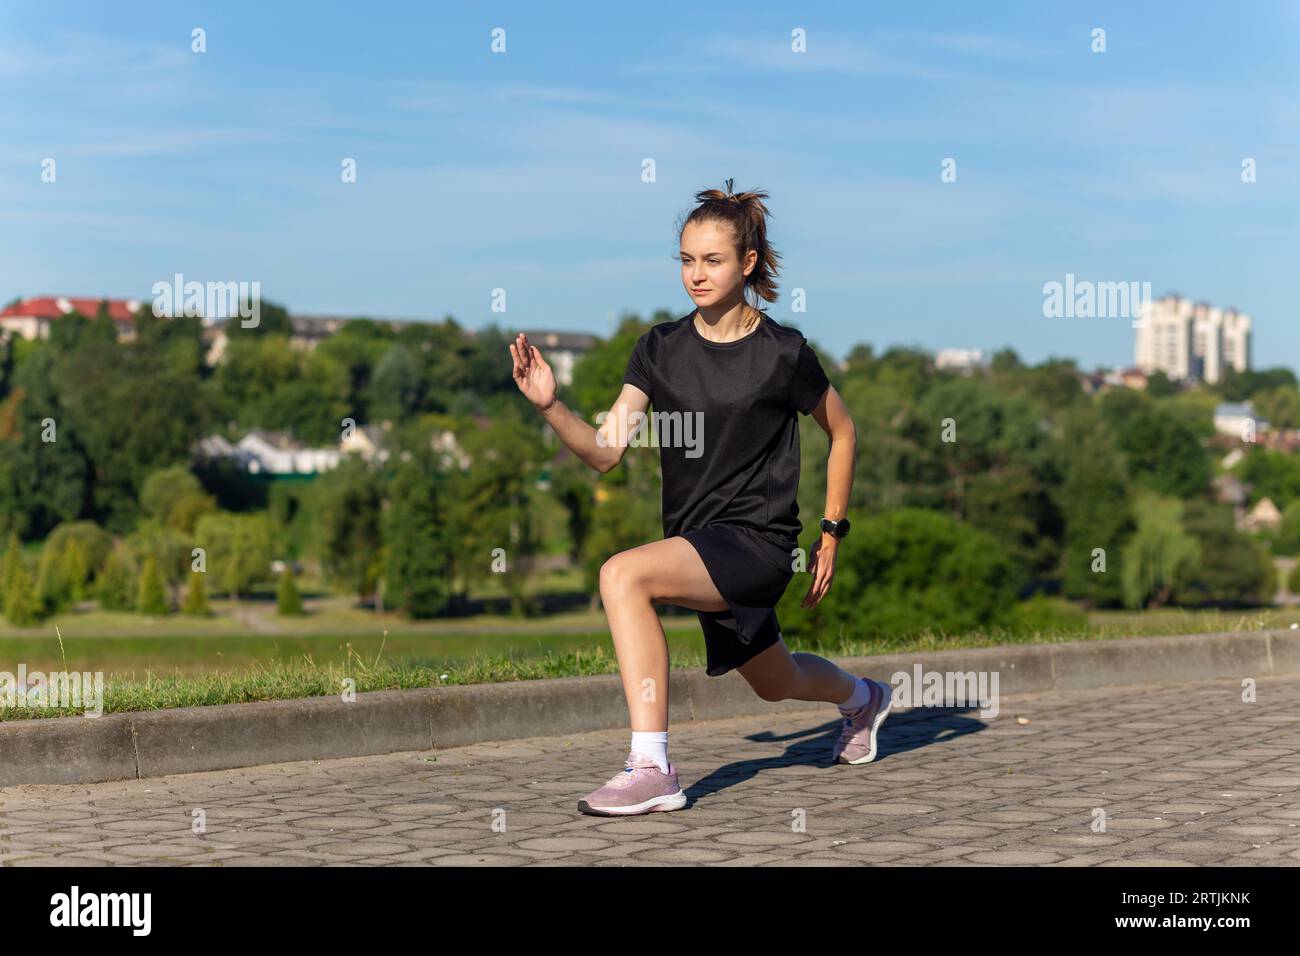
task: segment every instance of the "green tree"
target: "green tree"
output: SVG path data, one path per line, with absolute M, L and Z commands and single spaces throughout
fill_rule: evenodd
M 1293 385 L 1280 385 L 1276 387 L 1260 393 L 1253 399 L 1258 414 L 1274 428 L 1287 430 L 1300 428 L 1300 391 Z
M 1198 434 L 1178 415 L 1155 406 L 1135 412 L 1118 430 L 1118 443 L 1128 462 L 1128 472 L 1138 484 L 1159 494 L 1187 498 L 1204 493 L 1211 478 L 1210 460 Z
M 400 466 L 387 490 L 383 522 L 383 537 L 385 553 L 385 599 L 387 606 L 402 610 L 413 618 L 427 618 L 442 613 L 449 604 L 452 551 L 440 514 L 447 505 L 447 480 L 441 473 L 429 451 L 411 457 Z
M 1278 536 L 1275 545 L 1275 553 L 1283 555 L 1295 555 L 1300 552 L 1300 497 L 1291 501 L 1282 511 L 1282 518 Z
M 426 382 L 423 372 L 423 364 L 418 356 L 410 347 L 395 342 L 385 353 L 375 369 L 370 391 L 373 413 L 376 419 L 404 420 L 417 411 L 422 403 Z
M 286 564 L 285 568 L 279 576 L 277 587 L 277 613 L 284 616 L 302 616 L 304 612 L 301 596 L 296 584 L 294 574 L 290 566 Z
M 1184 505 L 1183 528 L 1199 543 L 1199 558 L 1178 582 L 1172 599 L 1180 605 L 1229 604 L 1256 606 L 1269 603 L 1276 588 L 1276 571 L 1271 556 L 1262 544 L 1237 531 L 1230 506 L 1195 500 Z
M 145 560 L 141 577 L 137 605 L 140 612 L 149 615 L 163 615 L 169 612 L 163 576 L 155 559 L 151 554 Z
M 1276 367 L 1268 369 L 1250 369 L 1240 372 L 1230 365 L 1225 367 L 1223 377 L 1217 387 L 1225 400 L 1236 402 L 1252 399 L 1258 394 L 1281 387 L 1297 388 L 1297 380 L 1294 371 L 1285 367 Z
M 319 552 L 323 570 L 330 579 L 363 599 L 375 593 L 377 564 L 375 559 L 381 545 L 380 513 L 382 482 L 358 456 L 346 456 L 338 467 L 317 479 L 314 489 L 312 508 L 318 517 Z
M 1196 538 L 1186 532 L 1181 524 L 1183 505 L 1179 500 L 1147 492 L 1139 494 L 1134 509 L 1137 519 L 1136 530 L 1123 551 L 1121 571 L 1125 605 L 1131 608 L 1158 606 L 1168 603 L 1176 587 L 1201 559 L 1201 548 Z
M 1125 543 L 1134 531 L 1134 523 L 1123 462 L 1107 429 L 1089 414 L 1081 414 L 1068 419 L 1060 447 L 1062 481 L 1056 492 L 1065 523 L 1063 588 L 1066 596 L 1084 601 L 1095 607 L 1120 605 L 1124 598 L 1119 562 Z
M 20 555 L 7 574 L 7 582 L 4 595 L 4 615 L 14 627 L 29 627 L 38 624 L 42 616 L 42 607 L 33 591 L 32 580 Z
M 979 377 L 946 376 L 927 391 L 918 406 L 920 420 L 928 423 L 929 439 L 947 476 L 943 486 L 944 500 L 954 516 L 997 538 L 1011 561 L 1012 586 L 1018 590 L 1033 577 L 1056 573 L 1064 524 L 1050 491 L 1059 480 L 1051 456 L 1050 434 L 1045 414 L 1024 396 L 1001 394 L 993 382 Z
M 191 571 L 189 582 L 181 608 L 181 614 L 199 617 L 206 617 L 212 613 L 207 599 L 204 581 L 205 573 L 196 571 Z
M 834 642 L 844 638 L 897 640 L 921 633 L 952 634 L 1009 624 L 1015 617 L 1015 595 L 1010 585 L 1010 560 L 997 539 L 939 512 L 909 508 L 865 518 L 840 545 L 833 585 L 826 597 L 811 610 L 800 606 L 811 580 L 807 573 L 797 574 L 777 608 L 784 632 L 803 637 Z
M 1178 388 L 1163 371 L 1158 370 L 1148 376 L 1146 390 L 1147 394 L 1154 398 L 1168 397 L 1177 394 Z
M 1277 507 L 1284 511 L 1294 501 L 1300 498 L 1300 459 L 1296 455 L 1254 446 L 1236 468 L 1239 478 L 1250 485 L 1249 502 L 1253 504 L 1265 497 L 1270 498 Z
M 197 524 L 193 540 L 195 546 L 204 549 L 206 572 L 214 575 L 214 585 L 236 599 L 242 594 L 248 594 L 254 585 L 268 579 L 273 549 L 272 531 L 269 519 L 264 513 L 242 515 L 225 512 L 218 512 L 201 517 Z
M 45 547 L 51 549 L 66 566 L 69 559 L 69 550 L 75 545 L 81 556 L 85 569 L 82 578 L 83 583 L 89 572 L 102 566 L 112 548 L 113 536 L 91 521 L 81 520 L 60 524 L 52 531 L 46 540 Z M 75 575 L 69 578 L 75 581 Z
M 65 575 L 65 570 L 60 556 L 47 546 L 43 548 L 38 566 L 36 589 L 37 598 L 43 615 L 58 613 L 66 608 L 71 600 L 71 586 Z
M 141 508 L 145 515 L 157 523 L 187 534 L 192 532 L 198 517 L 216 510 L 215 498 L 205 493 L 197 477 L 186 466 L 175 465 L 152 472 L 145 480 L 140 497 Z
M 101 608 L 105 610 L 118 611 L 130 610 L 134 607 L 135 591 L 132 568 L 126 547 L 118 547 L 111 551 L 96 578 L 95 594 Z
M 87 580 L 89 573 L 89 562 L 81 543 L 75 538 L 69 541 L 63 551 L 61 566 L 63 575 L 69 591 L 69 599 L 73 602 L 82 600 L 86 595 Z
M 498 419 L 483 429 L 471 424 L 457 436 L 472 465 L 465 471 L 451 471 L 451 490 L 446 511 L 449 527 L 460 547 L 457 571 L 468 587 L 494 573 L 510 597 L 513 614 L 531 613 L 535 608 L 525 594 L 529 562 L 539 549 L 528 497 L 530 488 L 536 481 L 544 453 L 537 431 L 513 419 Z M 505 571 L 499 571 L 499 559 L 504 559 Z

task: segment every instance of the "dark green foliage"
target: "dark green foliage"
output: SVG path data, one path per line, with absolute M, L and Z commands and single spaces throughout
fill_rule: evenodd
M 1015 603 L 1010 560 L 996 538 L 940 513 L 916 509 L 904 509 L 857 523 L 840 546 L 832 590 L 815 608 L 806 611 L 798 606 L 810 582 L 809 575 L 797 574 L 777 610 L 784 628 L 797 635 L 855 638 L 900 637 L 924 632 L 951 633 L 1009 624 Z
M 208 617 L 211 613 L 206 594 L 206 587 L 204 583 L 205 573 L 191 572 L 189 581 L 181 608 L 181 613 L 189 616 Z
M 1056 492 L 1059 506 L 1065 521 L 1063 589 L 1066 596 L 1084 601 L 1093 606 L 1119 606 L 1124 598 L 1119 564 L 1124 544 L 1134 530 L 1129 493 L 1123 462 L 1109 433 L 1093 416 L 1081 414 L 1070 417 L 1060 446 L 1062 482 Z
M 402 464 L 396 472 L 388 490 L 383 529 L 385 578 L 384 601 L 387 608 L 401 610 L 413 618 L 428 618 L 442 613 L 447 607 L 451 591 L 451 570 L 453 566 L 453 544 L 442 516 L 448 504 L 447 479 L 438 469 L 432 455 L 426 452 Z
M 1202 494 L 1208 486 L 1211 475 L 1210 460 L 1199 436 L 1179 415 L 1156 406 L 1138 409 L 1119 426 L 1117 437 L 1119 447 L 1126 457 L 1129 473 L 1137 484 L 1160 494 L 1182 497 L 1192 497 Z
M 1274 451 L 1257 446 L 1250 447 L 1247 455 L 1237 468 L 1238 477 L 1250 487 L 1248 504 L 1252 505 L 1265 497 L 1270 498 L 1280 511 L 1284 511 L 1294 502 L 1300 499 L 1300 459 L 1293 454 Z
M 158 615 L 166 614 L 169 610 L 163 577 L 155 558 L 151 555 L 144 560 L 137 603 L 138 610 L 143 614 Z
M 1270 554 L 1263 545 L 1235 529 L 1230 506 L 1193 501 L 1186 504 L 1183 516 L 1183 528 L 1200 543 L 1200 558 L 1175 587 L 1173 600 L 1180 605 L 1191 606 L 1208 604 L 1253 606 L 1270 602 L 1277 586 L 1276 571 Z
M 277 613 L 283 616 L 302 616 L 304 612 L 301 596 L 296 584 L 294 573 L 290 567 L 286 565 L 285 569 L 281 572 L 277 585 Z
M 95 597 L 103 610 L 122 611 L 133 609 L 135 603 L 136 591 L 132 566 L 128 551 L 124 546 L 112 549 L 96 579 Z

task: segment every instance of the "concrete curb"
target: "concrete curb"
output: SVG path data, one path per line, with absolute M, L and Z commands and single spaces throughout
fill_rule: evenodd
M 288 762 L 448 748 L 482 742 L 623 728 L 629 724 L 620 676 L 614 675 L 359 693 L 351 704 L 335 696 L 113 714 L 0 722 L 0 785 L 90 783 Z M 998 672 L 998 694 L 1014 695 L 1061 689 L 1300 674 L 1300 631 L 1274 630 L 1028 645 L 836 659 L 848 671 L 888 680 L 899 671 Z M 670 671 L 670 724 L 826 707 L 805 701 L 764 702 L 736 672 L 710 679 L 702 669 Z

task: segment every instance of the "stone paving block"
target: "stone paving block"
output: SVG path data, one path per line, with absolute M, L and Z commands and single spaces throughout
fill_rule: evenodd
M 603 731 L 489 744 L 78 785 L 43 784 L 0 788 L 0 866 L 77 865 L 709 866 L 1298 866 L 1300 853 L 1300 678 L 1263 677 L 1257 704 L 1240 705 L 1238 681 L 1045 692 L 1003 699 L 1000 716 L 988 719 L 940 708 L 912 708 L 885 722 L 879 760 L 859 768 L 830 764 L 828 752 L 837 723 L 825 710 L 759 709 L 751 716 L 673 725 L 670 749 L 689 802 L 684 810 L 620 819 L 578 814 L 575 801 L 609 778 L 625 756 L 626 731 Z M 190 829 L 193 809 L 204 810 L 208 830 L 198 835 Z M 706 708 L 707 685 L 690 689 L 697 711 Z M 1097 808 L 1106 810 L 1105 833 L 1090 829 Z M 1198 730 L 1209 707 L 1214 729 Z M 491 829 L 498 809 L 506 831 Z M 801 808 L 804 831 L 791 827 Z

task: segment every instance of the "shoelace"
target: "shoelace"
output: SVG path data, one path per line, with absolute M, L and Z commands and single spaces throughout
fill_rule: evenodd
M 623 788 L 629 785 L 635 775 L 633 772 L 637 768 L 633 766 L 632 758 L 628 757 L 625 761 L 625 769 L 617 774 L 610 780 L 609 785 L 618 788 Z
M 848 745 L 855 733 L 854 720 L 848 716 L 843 717 L 844 724 L 842 728 L 838 744 L 842 747 Z M 870 701 L 860 710 L 854 712 L 855 716 L 862 713 L 866 707 L 870 706 Z
M 847 746 L 854 735 L 855 731 L 852 719 L 848 717 L 844 717 L 841 733 L 838 742 L 841 748 Z

